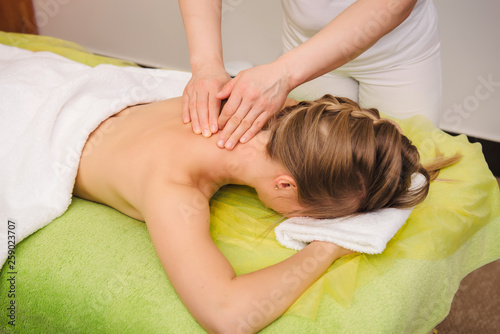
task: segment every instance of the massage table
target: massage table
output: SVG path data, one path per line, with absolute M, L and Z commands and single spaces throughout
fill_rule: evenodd
M 454 296 L 463 277 L 472 271 L 500 257 L 500 196 L 498 184 L 487 166 L 479 144 L 470 144 L 465 135 L 453 137 L 439 130 L 423 117 L 418 116 L 407 120 L 397 120 L 404 132 L 418 148 L 424 162 L 433 159 L 437 149 L 446 156 L 459 152 L 464 155 L 460 162 L 443 170 L 438 181 L 432 182 L 427 199 L 415 208 L 406 223 L 389 243 L 383 253 L 374 255 L 358 254 L 348 255 L 334 262 L 326 273 L 315 283 L 279 318 L 260 332 L 270 333 L 428 333 L 447 316 Z M 201 333 L 205 332 L 189 313 L 173 289 L 156 255 L 145 224 L 129 217 L 109 207 L 74 197 L 66 213 L 15 245 L 15 263 L 6 261 L 0 273 L 0 332 L 11 333 Z M 223 187 L 211 198 L 211 234 L 215 243 L 232 264 L 237 274 L 244 274 L 273 264 L 289 257 L 296 252 L 278 245 L 271 227 L 280 218 L 260 202 L 252 188 L 232 185 Z M 92 54 L 79 45 L 56 38 L 0 32 L 0 43 L 34 51 L 50 51 L 89 66 L 105 63 L 120 66 L 138 66 L 133 63 Z M 259 310 L 240 320 L 242 328 L 256 320 L 273 307 L 272 302 L 259 305 Z M 301 279 L 298 273 L 288 279 Z

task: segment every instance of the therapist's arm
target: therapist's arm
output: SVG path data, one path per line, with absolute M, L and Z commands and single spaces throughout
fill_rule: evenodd
M 202 133 L 207 137 L 218 130 L 217 121 L 220 108 L 220 100 L 214 97 L 231 78 L 224 69 L 221 36 L 221 16 L 222 0 L 178 0 L 188 41 L 192 76 L 183 93 L 183 121 L 187 123 L 191 122 L 194 133 Z
M 343 65 L 361 54 L 404 21 L 410 14 L 417 0 L 359 0 L 347 8 L 307 42 L 289 51 L 270 64 L 261 65 L 241 72 L 225 86 L 217 97 L 222 99 L 229 98 L 219 117 L 219 127 L 223 129 L 219 137 L 218 146 L 232 149 L 238 141 L 245 142 L 255 135 L 270 117 L 279 110 L 288 93 L 297 86 L 331 71 Z
M 323 29 L 305 43 L 285 54 L 276 61 L 276 67 L 284 67 L 289 75 L 288 80 L 290 86 L 295 87 L 331 71 L 343 65 L 361 54 L 372 46 L 382 37 L 401 24 L 411 13 L 418 0 L 358 0 L 335 18 Z M 307 58 L 307 62 L 302 61 Z

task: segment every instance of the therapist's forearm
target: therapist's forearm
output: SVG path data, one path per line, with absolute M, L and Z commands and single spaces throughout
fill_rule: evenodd
M 410 14 L 417 0 L 358 0 L 346 9 L 314 36 L 303 44 L 291 50 L 276 60 L 276 65 L 284 67 L 288 77 L 289 85 L 294 88 L 301 84 L 331 71 L 341 66 L 360 55 L 374 44 L 382 37 L 391 31 L 404 21 Z
M 193 72 L 206 65 L 223 66 L 223 59 L 221 33 L 221 14 L 222 0 L 179 0 L 179 4 L 183 20 L 189 47 L 191 68 Z

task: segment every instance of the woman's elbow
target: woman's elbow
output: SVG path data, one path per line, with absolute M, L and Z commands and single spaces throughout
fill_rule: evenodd
M 214 334 L 224 334 L 249 333 L 254 333 L 254 331 L 249 331 L 247 332 L 239 330 L 232 325 L 228 323 L 220 323 L 216 325 L 208 328 L 206 327 L 203 328 L 209 333 Z
M 201 325 L 208 333 L 219 334 L 241 334 L 254 333 L 258 330 L 255 329 L 242 318 L 236 319 L 232 318 L 221 319 L 223 318 L 217 318 L 219 319 L 210 320 Z
M 264 319 L 253 319 L 254 317 L 249 316 L 254 314 L 244 316 L 235 312 L 235 308 L 229 307 L 230 306 L 222 308 L 215 308 L 208 313 L 210 314 L 205 314 L 204 321 L 201 323 L 202 327 L 210 333 L 223 334 L 231 333 L 232 334 L 243 334 L 254 333 L 263 327 L 262 320 Z M 263 314 L 261 318 L 265 318 Z

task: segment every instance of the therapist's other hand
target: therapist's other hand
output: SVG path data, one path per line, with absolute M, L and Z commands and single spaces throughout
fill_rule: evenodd
M 228 99 L 221 112 L 218 119 L 218 123 L 219 127 L 222 131 L 217 142 L 218 147 L 232 150 L 238 142 L 244 143 L 249 141 L 263 126 L 274 114 L 280 110 L 284 103 L 290 90 L 287 79 L 286 70 L 282 67 L 272 63 L 270 64 L 260 65 L 240 72 L 236 77 L 227 83 L 216 97 L 219 99 Z
M 191 122 L 193 131 L 197 134 L 202 134 L 206 137 L 210 137 L 214 133 L 218 132 L 218 119 L 220 108 L 221 100 L 216 98 L 216 94 L 222 90 L 220 89 L 232 79 L 222 67 L 208 66 L 193 72 L 192 77 L 184 89 L 182 101 L 183 119 L 185 124 Z

